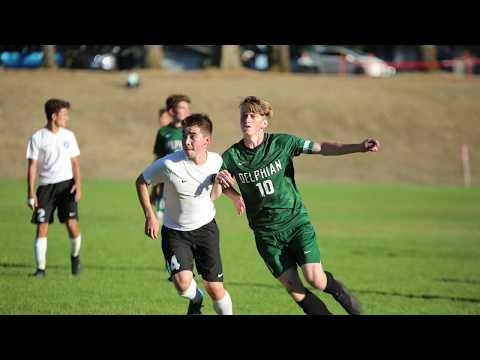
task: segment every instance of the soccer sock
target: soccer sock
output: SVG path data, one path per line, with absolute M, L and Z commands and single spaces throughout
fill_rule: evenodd
M 37 269 L 44 270 L 45 270 L 46 266 L 46 262 L 47 242 L 47 237 L 40 237 L 35 239 L 34 246 L 35 257 L 37 266 Z
M 342 292 L 342 289 L 339 284 L 334 278 L 332 274 L 329 272 L 325 271 L 326 276 L 327 278 L 327 282 L 326 287 L 324 291 L 329 294 L 334 295 L 338 294 Z
M 197 286 L 196 282 L 193 278 L 188 288 L 182 293 L 180 293 L 181 296 L 187 298 L 193 302 L 196 303 L 201 302 L 203 299 L 203 292 Z
M 76 257 L 79 255 L 81 244 L 81 242 L 82 238 L 80 233 L 76 238 L 70 238 L 71 246 L 71 255 L 72 257 Z
M 232 309 L 232 303 L 231 298 L 228 292 L 225 289 L 225 294 L 223 298 L 217 301 L 213 301 L 213 307 L 215 311 L 218 315 L 231 315 L 233 314 Z
M 305 298 L 301 301 L 296 303 L 303 309 L 306 315 L 333 315 L 328 309 L 324 303 L 314 294 L 305 288 L 306 294 Z

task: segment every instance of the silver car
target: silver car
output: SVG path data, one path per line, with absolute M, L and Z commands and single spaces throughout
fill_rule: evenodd
M 302 72 L 325 73 L 329 74 L 338 73 L 342 73 L 365 74 L 372 77 L 387 77 L 395 75 L 396 69 L 377 57 L 367 54 L 357 50 L 353 50 L 342 46 L 318 45 L 314 45 L 302 51 L 300 57 L 296 59 L 293 68 L 294 71 Z

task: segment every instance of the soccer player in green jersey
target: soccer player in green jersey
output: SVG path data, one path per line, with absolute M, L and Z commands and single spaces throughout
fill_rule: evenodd
M 190 115 L 190 107 L 191 101 L 188 96 L 181 94 L 173 94 L 166 99 L 166 112 L 172 119 L 169 124 L 160 128 L 157 134 L 154 146 L 154 155 L 156 160 L 176 151 L 182 149 L 182 123 L 184 119 Z M 165 200 L 163 196 L 163 184 L 159 184 L 152 188 L 150 200 L 155 209 L 157 217 L 159 221 L 162 221 L 165 207 Z
M 314 230 L 294 180 L 294 170 L 292 158 L 301 154 L 340 155 L 362 152 L 378 151 L 380 146 L 378 141 L 370 138 L 358 144 L 343 144 L 325 141 L 320 143 L 287 134 L 273 134 L 265 132 L 273 112 L 272 106 L 267 102 L 257 97 L 249 96 L 240 105 L 240 123 L 243 139 L 233 145 L 223 153 L 223 167 L 217 176 L 216 187 L 222 187 L 224 191 L 232 192 L 234 184 L 238 185 L 245 204 L 249 225 L 254 233 L 257 249 L 273 276 L 278 279 L 291 296 L 306 314 L 331 314 L 324 303 L 304 286 L 297 272 L 297 266 L 301 267 L 305 279 L 312 286 L 332 295 L 349 314 L 361 314 L 361 304 L 341 282 L 335 279 L 331 273 L 323 269 L 320 259 L 320 253 Z

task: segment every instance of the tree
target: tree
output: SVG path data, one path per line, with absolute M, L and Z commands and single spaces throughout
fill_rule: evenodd
M 224 70 L 234 70 L 242 68 L 240 57 L 240 49 L 238 45 L 223 45 L 222 47 L 220 68 Z
M 44 67 L 52 69 L 56 69 L 57 65 L 55 59 L 55 45 L 42 45 L 42 49 L 44 56 Z
M 148 68 L 152 68 L 161 69 L 162 67 L 164 53 L 163 55 L 163 49 L 162 45 L 145 45 L 146 55 L 146 67 Z
M 290 70 L 290 49 L 289 45 L 272 45 L 272 64 L 271 71 L 287 72 L 291 71 Z
M 435 45 L 420 45 L 420 49 L 422 54 L 422 59 L 425 63 L 426 64 L 425 69 L 429 71 L 433 70 L 438 68 L 437 57 L 437 49 Z

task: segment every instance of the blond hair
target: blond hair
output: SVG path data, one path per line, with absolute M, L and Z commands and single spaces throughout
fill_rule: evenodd
M 272 105 L 268 102 L 255 96 L 248 96 L 241 102 L 240 107 L 241 110 L 245 110 L 248 112 L 256 113 L 269 118 L 273 118 L 273 109 Z

